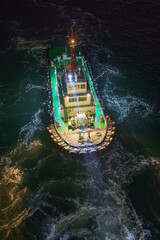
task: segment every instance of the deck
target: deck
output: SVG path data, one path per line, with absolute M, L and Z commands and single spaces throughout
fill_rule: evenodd
M 96 128 L 92 129 L 86 128 L 84 129 L 86 130 L 82 131 L 78 129 L 74 130 L 75 131 L 70 131 L 61 133 L 61 137 L 65 140 L 64 141 L 68 143 L 72 146 L 76 147 L 91 146 L 96 145 L 102 142 L 106 134 L 106 128 Z

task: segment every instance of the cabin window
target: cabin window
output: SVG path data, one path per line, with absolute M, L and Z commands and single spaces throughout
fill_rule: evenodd
M 69 98 L 69 102 L 77 102 L 77 98 Z
M 82 84 L 81 87 L 81 89 L 85 89 L 85 84 Z
M 87 97 L 79 97 L 79 101 L 87 101 Z

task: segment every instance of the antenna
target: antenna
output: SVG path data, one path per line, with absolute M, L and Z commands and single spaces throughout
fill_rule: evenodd
M 72 70 L 75 70 L 76 66 L 75 65 L 76 58 L 75 57 L 75 47 L 77 46 L 76 37 L 75 26 L 75 22 L 71 25 L 70 30 L 70 32 L 68 28 L 68 35 L 70 39 L 71 56 L 71 62 Z

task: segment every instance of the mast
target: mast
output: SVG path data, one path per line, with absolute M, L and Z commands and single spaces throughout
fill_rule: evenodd
M 75 29 L 74 25 L 71 25 L 69 34 L 70 40 L 71 55 L 71 64 L 72 70 L 75 70 L 76 66 L 75 64 L 76 60 L 75 55 L 75 46 L 77 46 L 76 40 L 76 36 Z

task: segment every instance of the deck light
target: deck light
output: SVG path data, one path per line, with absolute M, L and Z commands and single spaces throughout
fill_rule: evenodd
M 70 83 L 72 80 L 72 75 L 70 73 L 68 76 Z
M 74 39 L 72 39 L 71 42 L 74 43 Z

